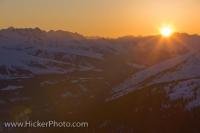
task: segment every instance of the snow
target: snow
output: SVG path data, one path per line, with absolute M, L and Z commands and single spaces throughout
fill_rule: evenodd
M 48 81 L 44 81 L 40 83 L 40 87 L 41 86 L 54 85 L 58 83 L 59 83 L 59 81 L 53 80 L 46 80 Z
M 168 94 L 170 100 L 177 100 L 182 99 L 187 100 L 186 107 L 184 107 L 188 110 L 190 110 L 196 107 L 200 106 L 200 79 L 190 79 L 192 80 L 180 81 L 179 82 L 175 84 L 176 83 L 169 84 L 169 85 L 165 87 L 165 89 Z
M 165 83 L 164 89 L 167 93 L 167 95 L 171 101 L 182 99 L 180 100 L 185 100 L 187 101 L 185 107 L 187 110 L 191 110 L 192 108 L 199 107 L 200 105 L 200 72 L 200 54 L 193 51 L 187 54 L 173 58 L 155 65 L 145 69 L 136 73 L 129 79 L 124 82 L 117 87 L 113 89 L 113 93 L 112 97 L 107 99 L 107 101 L 115 99 L 125 95 L 137 89 L 139 89 L 153 85 L 159 84 L 161 83 Z
M 79 80 L 72 80 L 71 83 L 75 84 L 79 82 Z
M 144 65 L 142 65 L 134 63 L 128 63 L 129 66 L 134 67 L 132 68 L 143 69 L 147 67 Z
M 199 107 L 200 105 L 200 79 L 190 79 L 192 80 L 181 81 L 177 84 L 170 84 L 166 87 L 165 88 L 168 93 L 169 99 L 172 100 L 177 100 L 182 99 L 187 100 L 185 107 L 188 110 L 190 110 L 196 107 Z
M 192 108 L 199 107 L 200 105 L 200 97 L 199 95 L 196 99 L 190 102 L 186 105 L 186 109 L 189 110 L 194 109 Z
M 69 32 L 59 31 L 52 31 L 46 32 L 39 29 L 20 29 L 8 28 L 10 29 L 0 30 L 0 80 L 22 78 L 28 78 L 38 74 L 64 74 L 76 71 L 95 71 L 100 72 L 104 70 L 97 68 L 88 62 L 91 60 L 100 61 L 106 59 L 106 56 L 110 54 L 115 55 L 120 55 L 120 53 L 128 53 L 128 50 L 137 47 L 137 46 L 143 49 L 151 50 L 155 45 L 153 40 L 149 42 L 149 39 L 141 38 L 120 38 L 115 40 L 111 39 L 88 39 L 78 34 Z M 178 54 L 172 58 L 149 67 L 131 62 L 126 62 L 130 66 L 140 70 L 133 75 L 118 86 L 112 89 L 112 97 L 107 100 L 112 100 L 125 95 L 135 90 L 152 85 L 163 83 L 170 83 L 164 87 L 170 100 L 176 100 L 181 99 L 188 100 L 186 107 L 189 109 L 200 105 L 200 92 L 199 88 L 200 66 L 200 54 L 198 53 L 199 47 L 199 37 L 196 39 L 191 41 L 191 45 L 183 45 L 190 49 L 190 52 L 180 55 Z M 23 88 L 23 86 L 11 85 L 1 89 L 1 91 L 8 91 Z M 52 81 L 41 82 L 41 85 L 50 85 L 57 82 Z M 80 80 L 72 81 L 72 83 L 82 82 L 91 78 L 80 78 Z M 176 48 L 184 48 L 181 46 L 176 45 L 173 50 L 176 51 Z M 78 86 L 84 91 L 88 90 L 83 86 Z M 141 41 L 148 42 L 148 45 Z M 142 42 L 137 43 L 137 39 Z M 141 58 L 139 55 L 137 58 Z M 83 59 L 83 62 L 79 61 Z M 71 94 L 66 94 L 66 96 Z
M 193 56 L 192 56 L 185 61 L 184 63 L 179 66 L 173 71 L 169 71 L 165 73 L 162 76 L 162 74 L 158 76 L 158 77 L 154 79 L 153 83 L 157 83 L 168 82 L 182 79 L 186 79 L 200 77 L 200 55 L 198 54 L 193 54 Z
M 93 66 L 89 65 L 85 66 L 78 66 L 81 67 L 77 70 L 82 71 L 86 71 L 93 70 L 95 68 Z
M 7 68 L 8 76 L 9 74 L 9 70 L 13 70 L 14 71 L 18 68 L 29 71 L 36 74 L 47 73 L 67 73 L 67 70 L 65 69 L 60 68 L 55 66 L 54 64 L 65 65 L 67 66 L 68 64 L 64 62 L 53 60 L 41 58 L 34 56 L 29 55 L 22 51 L 12 50 L 8 49 L 4 49 L 0 48 L 0 66 L 3 66 Z M 37 64 L 37 67 L 36 65 L 34 66 L 33 64 Z M 42 67 L 39 67 L 40 66 Z
M 61 31 L 52 31 L 46 32 L 39 29 L 38 28 L 34 29 L 29 28 L 21 29 L 10 28 L 8 29 L 0 30 L 0 69 L 3 69 L 4 73 L 0 73 L 0 79 L 13 79 L 17 77 L 28 77 L 32 75 L 39 74 L 61 74 L 73 72 L 77 67 L 81 71 L 87 71 L 89 70 L 100 71 L 100 69 L 96 69 L 95 67 L 91 65 L 75 64 L 77 59 L 79 60 L 83 58 L 88 59 L 88 58 L 98 60 L 104 59 L 104 53 L 113 50 L 110 50 L 116 47 L 112 45 L 107 41 L 103 41 L 103 39 L 99 39 L 98 41 L 94 40 L 89 40 L 82 36 L 76 33 L 67 32 Z M 60 55 L 60 58 L 56 57 Z
M 10 85 L 4 88 L 1 88 L 0 91 L 12 91 L 23 88 L 23 86 L 18 86 Z
M 13 79 L 13 78 L 7 75 L 4 75 L 0 74 L 0 80 L 2 80 Z
M 26 101 L 30 99 L 29 97 L 17 97 L 15 98 L 11 98 L 10 101 L 13 102 L 17 102 Z
M 20 79 L 26 79 L 34 77 L 31 75 L 27 76 L 19 75 L 11 76 L 13 75 L 4 75 L 0 74 L 0 80 L 7 80 Z
M 67 49 L 69 50 L 65 53 L 69 54 L 73 54 L 81 56 L 86 56 L 87 57 L 99 59 L 103 59 L 103 55 L 99 53 L 97 53 L 90 51 L 86 50 L 72 49 Z
M 87 92 L 88 90 L 84 85 L 80 84 L 78 85 L 83 92 Z
M 169 59 L 160 63 L 147 68 L 136 73 L 129 79 L 124 82 L 115 88 L 113 88 L 113 94 L 111 98 L 107 100 L 112 100 L 118 98 L 127 94 L 133 91 L 142 87 L 144 87 L 144 84 L 142 84 L 144 81 L 155 76 L 160 73 L 169 69 L 176 66 L 177 65 L 183 62 L 189 58 L 189 57 L 193 55 L 193 54 L 194 53 L 190 52 L 184 55 L 180 55 L 175 57 L 171 59 Z
M 66 97 L 73 97 L 73 94 L 70 92 L 66 92 L 62 94 L 61 97 L 65 98 Z
M 194 94 L 193 90 L 192 89 L 194 88 L 187 86 L 184 86 L 180 87 L 174 90 L 175 91 L 169 94 L 170 99 L 175 100 L 182 98 L 187 99 L 192 98 Z
M 165 89 L 168 93 L 168 95 L 171 100 L 184 99 L 190 100 L 190 99 L 194 98 L 195 94 L 195 89 L 199 87 L 200 85 L 199 83 L 200 81 L 199 79 L 191 79 L 193 80 L 180 81 L 177 83 L 172 83 L 166 86 L 165 85 Z

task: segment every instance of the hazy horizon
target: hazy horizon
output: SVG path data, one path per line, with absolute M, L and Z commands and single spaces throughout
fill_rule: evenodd
M 18 28 L 29 27 L 33 28 L 38 27 L 45 30 L 61 30 L 75 32 L 88 36 L 118 37 L 126 35 L 130 35 L 137 36 L 142 35 L 142 36 L 158 34 L 158 29 L 161 25 L 166 24 L 172 25 L 177 32 L 193 34 L 198 34 L 200 30 L 200 26 L 198 25 L 200 22 L 200 17 L 197 13 L 200 7 L 200 1 L 194 0 L 170 0 L 166 1 L 158 0 L 112 0 L 108 1 L 104 0 L 99 1 L 97 0 L 87 0 L 83 1 L 65 0 L 24 0 L 18 1 L 4 0 L 0 0 L 0 16 L 1 14 L 0 28 L 4 28 L 12 26 Z
M 8 27 L 0 28 L 0 30 L 6 30 L 10 28 L 19 29 L 33 29 L 33 30 L 38 28 L 39 29 L 42 31 L 46 32 L 55 31 L 60 31 L 69 32 L 73 34 L 78 34 L 84 37 L 89 38 L 101 38 L 110 39 L 114 39 L 126 37 L 143 37 L 158 36 L 163 36 L 159 34 L 161 33 L 150 34 L 148 35 L 136 35 L 126 34 L 118 36 L 111 36 L 95 35 L 88 35 L 80 33 L 75 31 L 71 31 L 60 29 L 48 29 L 50 30 L 43 29 L 39 27 L 16 27 L 10 26 Z M 175 34 L 180 34 L 195 35 L 200 36 L 200 34 L 196 33 L 192 33 L 180 32 L 175 32 L 172 34 L 177 35 Z

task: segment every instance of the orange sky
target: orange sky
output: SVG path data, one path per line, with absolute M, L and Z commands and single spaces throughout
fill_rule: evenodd
M 200 33 L 200 0 L 0 0 L 0 28 L 4 28 L 12 26 L 17 27 L 39 27 L 46 30 L 55 29 L 59 29 L 66 30 L 74 32 L 78 32 L 85 35 L 92 36 L 97 36 L 114 37 L 126 35 L 141 35 L 158 34 L 158 28 L 165 23 L 167 24 L 169 23 L 175 27 L 176 31 L 182 32 L 193 33 Z

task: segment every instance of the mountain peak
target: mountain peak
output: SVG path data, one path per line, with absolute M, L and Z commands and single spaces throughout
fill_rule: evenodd
M 16 28 L 11 26 L 11 27 L 6 28 L 1 30 L 2 31 L 32 31 L 45 32 L 39 28 L 40 27 L 30 28 Z

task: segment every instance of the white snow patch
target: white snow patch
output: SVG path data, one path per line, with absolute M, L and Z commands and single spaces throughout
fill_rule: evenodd
M 147 67 L 144 65 L 142 65 L 134 63 L 128 63 L 129 66 L 134 67 L 132 68 L 143 69 Z
M 66 92 L 62 94 L 61 97 L 64 97 L 62 98 L 67 97 L 72 97 L 74 95 L 70 92 Z
M 11 91 L 23 88 L 23 86 L 16 86 L 10 85 L 4 88 L 0 89 L 2 91 Z
M 59 83 L 59 81 L 51 80 L 47 80 L 49 81 L 44 81 L 40 83 L 41 86 L 52 85 Z
M 14 98 L 10 99 L 11 102 L 15 102 L 26 101 L 30 99 L 29 97 L 16 97 L 18 98 Z
M 199 54 L 195 54 L 189 58 L 188 59 L 187 61 L 182 64 L 173 71 L 169 71 L 163 74 L 162 74 L 153 80 L 153 83 L 158 83 L 174 81 L 182 79 L 188 79 L 193 78 L 200 77 L 200 56 Z
M 181 98 L 186 99 L 190 99 L 194 97 L 194 92 L 195 94 L 194 90 L 197 86 L 195 83 L 194 85 L 195 81 L 196 80 L 190 80 L 188 81 L 181 81 L 175 85 L 171 86 L 173 85 L 169 85 L 165 87 L 165 91 L 166 89 L 168 92 L 169 98 L 172 100 L 176 100 Z
M 171 59 L 169 59 L 160 63 L 145 69 L 136 73 L 129 79 L 124 82 L 117 87 L 113 89 L 113 94 L 111 98 L 107 100 L 112 100 L 125 95 L 128 94 L 128 93 L 140 88 L 141 87 L 141 83 L 147 79 L 152 77 L 164 71 L 176 66 L 177 65 L 183 62 L 189 57 L 194 54 L 192 52 L 188 52 L 190 53 L 184 55 L 180 55 Z
M 165 89 L 170 100 L 177 100 L 182 99 L 187 101 L 186 104 L 186 109 L 190 110 L 190 109 L 200 106 L 200 79 L 190 79 L 192 80 L 180 81 L 177 83 L 172 83 L 166 86 Z
M 186 105 L 186 109 L 189 110 L 190 110 L 196 107 L 200 107 L 200 97 L 199 95 L 196 99 L 190 102 Z

